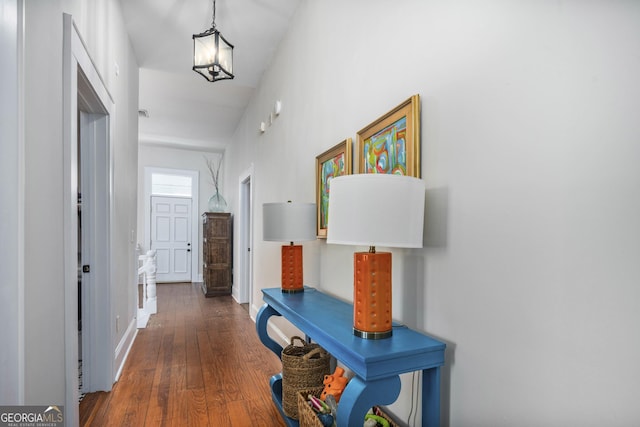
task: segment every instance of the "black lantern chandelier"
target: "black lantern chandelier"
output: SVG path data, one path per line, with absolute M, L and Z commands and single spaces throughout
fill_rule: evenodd
M 192 69 L 201 75 L 210 82 L 214 82 L 218 80 L 233 79 L 233 46 L 222 35 L 216 28 L 215 22 L 216 6 L 215 0 L 213 2 L 213 15 L 211 28 L 202 33 L 193 35 L 194 49 L 194 64 Z

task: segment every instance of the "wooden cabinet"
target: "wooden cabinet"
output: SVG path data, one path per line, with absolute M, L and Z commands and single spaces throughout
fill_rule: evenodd
M 202 215 L 203 219 L 203 281 L 202 288 L 206 297 L 231 294 L 233 276 L 232 273 L 232 233 L 233 229 L 232 222 L 232 217 L 230 213 L 213 213 L 207 212 Z

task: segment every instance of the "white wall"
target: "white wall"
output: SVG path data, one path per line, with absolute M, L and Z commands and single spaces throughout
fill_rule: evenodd
M 24 207 L 23 202 L 24 158 L 23 160 L 20 123 L 21 91 L 19 75 L 21 52 L 21 36 L 23 29 L 21 23 L 22 3 L 16 0 L 0 0 L 0 72 L 0 172 L 0 243 L 0 307 L 0 322 L 3 326 L 0 341 L 0 405 L 19 404 L 24 401 L 24 341 L 23 337 L 24 325 L 23 251 L 24 235 L 22 216 Z
M 63 13 L 71 13 L 115 103 L 115 134 L 112 139 L 114 212 L 112 220 L 112 283 L 113 287 L 112 314 L 120 317 L 120 329 L 112 339 L 114 352 L 135 312 L 135 290 L 133 282 L 135 263 L 135 238 L 130 238 L 136 222 L 137 135 L 137 104 L 138 82 L 137 66 L 123 23 L 118 0 L 84 1 L 52 1 L 25 1 L 25 178 L 25 252 L 28 257 L 24 271 L 25 308 L 25 402 L 31 404 L 63 404 L 65 395 L 64 309 L 63 190 L 62 80 Z M 119 77 L 115 73 L 115 63 L 119 65 Z
M 137 220 L 138 234 L 138 242 L 144 249 L 144 234 L 145 226 L 144 209 L 145 205 L 144 196 L 144 167 L 158 167 L 171 169 L 194 170 L 198 172 L 200 185 L 198 197 L 199 210 L 198 215 L 207 211 L 208 200 L 214 193 L 215 189 L 204 157 L 211 159 L 216 165 L 220 157 L 219 153 L 169 148 L 154 145 L 140 144 L 138 152 L 138 189 L 138 216 Z M 198 275 L 202 278 L 202 248 L 199 252 Z M 199 221 L 197 242 L 202 243 L 202 223 Z M 224 166 L 219 176 L 223 178 Z M 223 197 L 227 198 L 223 192 Z
M 226 194 L 237 195 L 238 175 L 254 162 L 256 306 L 260 304 L 260 288 L 279 286 L 279 246 L 262 241 L 261 204 L 281 200 L 314 201 L 314 157 L 357 131 L 414 93 L 422 95 L 422 175 L 427 185 L 426 237 L 424 250 L 394 251 L 394 317 L 448 342 L 447 363 L 443 373 L 443 425 L 482 426 L 639 425 L 637 398 L 640 393 L 640 285 L 640 168 L 636 165 L 640 155 L 640 83 L 640 3 L 623 1 L 522 1 L 446 2 L 424 1 L 303 1 L 226 154 Z M 332 246 L 320 241 L 305 244 L 305 282 L 351 300 L 352 252 L 361 248 Z M 283 112 L 263 135 L 257 130 L 277 99 L 282 100 Z M 409 415 L 409 382 L 404 380 L 403 394 L 392 410 L 403 419 Z M 231 199 L 235 211 L 239 201 Z

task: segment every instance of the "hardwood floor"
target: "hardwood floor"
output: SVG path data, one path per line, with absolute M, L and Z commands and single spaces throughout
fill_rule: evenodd
M 247 312 L 230 297 L 204 298 L 199 286 L 190 284 L 161 284 L 157 286 L 158 302 L 158 314 L 152 316 L 146 329 L 140 329 L 120 378 L 111 392 L 89 393 L 80 404 L 80 425 L 85 426 L 241 426 L 279 427 L 285 425 L 271 400 L 268 378 L 282 369 L 279 359 L 262 345 L 257 336 L 254 323 L 249 317 Z

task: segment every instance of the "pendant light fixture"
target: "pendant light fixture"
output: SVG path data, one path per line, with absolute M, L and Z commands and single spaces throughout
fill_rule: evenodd
M 194 64 L 192 69 L 201 75 L 210 82 L 214 82 L 218 80 L 233 79 L 233 46 L 222 35 L 217 29 L 215 24 L 216 6 L 216 0 L 213 0 L 213 7 L 212 24 L 211 28 L 202 33 L 193 35 L 194 49 Z

